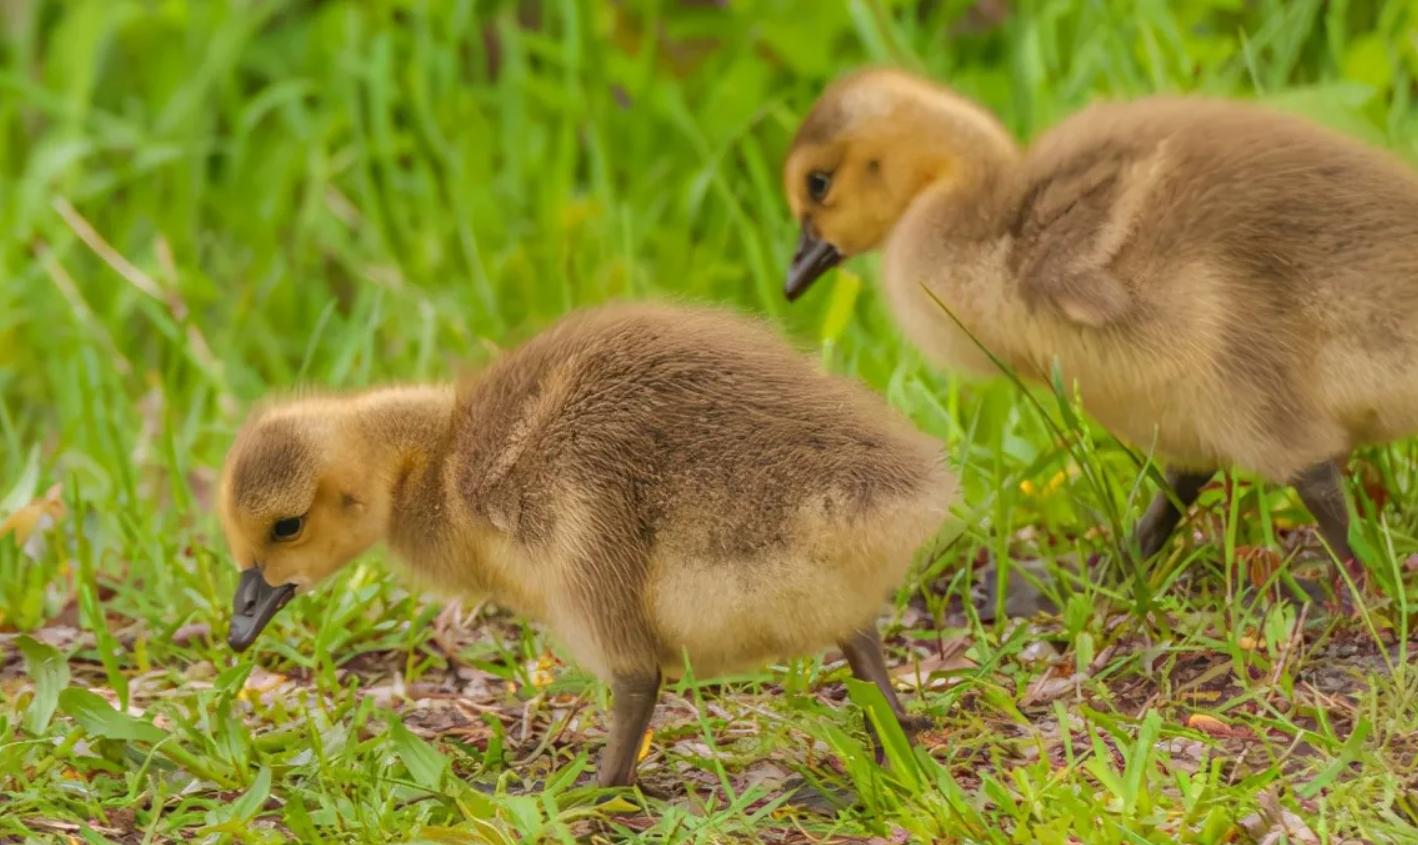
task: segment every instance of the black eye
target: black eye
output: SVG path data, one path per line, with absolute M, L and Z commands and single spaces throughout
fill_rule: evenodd
M 279 520 L 273 525 L 271 533 L 272 539 L 279 542 L 284 542 L 293 540 L 299 536 L 303 528 L 303 517 L 292 517 Z
M 807 187 L 809 195 L 814 201 L 819 202 L 824 200 L 831 186 L 831 175 L 821 171 L 811 171 L 807 177 Z

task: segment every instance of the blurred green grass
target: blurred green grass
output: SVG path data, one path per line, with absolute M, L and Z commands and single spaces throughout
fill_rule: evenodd
M 219 639 L 174 637 L 193 623 L 221 632 L 234 576 L 209 510 L 211 476 L 245 407 L 265 393 L 307 383 L 352 387 L 389 379 L 434 379 L 523 338 L 570 308 L 611 298 L 662 295 L 729 302 L 773 316 L 837 370 L 861 377 L 944 441 L 965 477 L 962 535 L 901 594 L 942 619 L 942 588 L 978 557 L 1081 559 L 1104 547 L 1089 527 L 1134 516 L 1150 491 L 1131 456 L 1043 391 L 1036 406 L 1006 381 L 971 385 L 923 366 L 873 292 L 874 261 L 859 259 L 791 309 L 779 292 L 794 233 L 780 192 L 778 166 L 797 120 L 831 76 L 867 61 L 922 70 L 981 100 L 1025 139 L 1094 97 L 1180 90 L 1265 98 L 1417 159 L 1415 2 L 1030 0 L 1026 2 L 835 0 L 473 2 L 420 0 L 0 0 L 0 519 L 60 483 L 65 512 L 29 551 L 0 538 L 0 622 L 10 631 L 38 631 L 60 620 L 97 638 L 59 651 L 77 667 L 58 686 L 99 678 L 126 704 L 136 677 L 186 692 L 139 700 L 167 721 L 169 753 L 142 728 L 91 713 L 71 690 L 52 719 L 33 716 L 36 693 L 15 683 L 0 690 L 0 787 L 10 799 L 0 836 L 59 836 L 79 821 L 110 830 L 131 804 L 140 841 L 170 841 L 189 834 L 277 841 L 278 832 L 245 826 L 260 815 L 304 841 L 380 841 L 494 817 L 534 841 L 539 831 L 569 841 L 565 784 L 528 796 L 482 797 L 449 775 L 447 759 L 495 780 L 506 761 L 496 750 L 424 746 L 397 731 L 336 672 L 360 652 L 402 652 L 410 679 L 441 663 L 427 633 L 437 609 L 401 591 L 379 566 L 363 566 L 287 610 L 257 660 L 307 678 L 324 703 L 281 702 L 259 713 L 281 733 L 255 735 L 237 716 L 252 659 L 236 660 Z M 842 774 L 868 805 L 813 830 L 883 834 L 895 826 L 973 841 L 1130 842 L 1223 840 L 1274 783 L 1323 785 L 1291 805 L 1325 833 L 1398 842 L 1418 825 L 1412 762 L 1382 743 L 1414 736 L 1413 680 L 1401 670 L 1378 680 L 1343 731 L 1292 711 L 1255 717 L 1325 750 L 1303 767 L 1281 751 L 1246 778 L 1213 767 L 1170 777 L 1137 735 L 1155 729 L 1098 709 L 1073 713 L 1130 750 L 1119 773 L 1095 737 L 1063 766 L 1015 761 L 991 720 L 1027 727 L 1014 703 L 1035 678 L 1018 631 L 970 620 L 974 661 L 1003 671 L 1009 685 L 983 671 L 921 704 L 951 721 L 955 745 L 890 776 L 869 765 Z M 1203 499 L 1227 530 L 1132 583 L 1124 570 L 1061 596 L 1070 661 L 1083 666 L 1147 624 L 1114 625 L 1110 615 L 1141 596 L 1175 617 L 1208 619 L 1156 646 L 1165 655 L 1205 649 L 1294 687 L 1295 656 L 1242 647 L 1247 631 L 1288 636 L 1296 618 L 1230 599 L 1250 545 L 1277 546 L 1276 524 L 1310 520 L 1286 493 L 1238 485 L 1235 496 Z M 788 823 L 739 797 L 693 811 L 662 809 L 643 841 L 744 841 Z M 1384 561 L 1376 579 L 1399 610 L 1385 615 L 1406 643 L 1410 597 L 1400 566 L 1416 548 L 1413 517 L 1390 505 L 1364 527 Z M 852 717 L 798 694 L 824 680 L 811 660 L 769 678 L 788 686 L 790 720 L 840 754 L 856 742 Z M 519 681 L 543 646 L 535 632 L 518 631 L 480 656 L 483 667 Z M 1398 503 L 1413 501 L 1412 443 L 1366 455 Z M 1225 595 L 1199 604 L 1167 590 L 1186 571 L 1211 573 Z M 765 718 L 759 753 L 803 740 Z M 1124 649 L 1101 675 L 1152 672 Z M 556 778 L 574 771 L 579 749 L 555 751 Z M 568 689 L 604 703 L 594 686 L 571 670 Z M 1375 733 L 1353 749 L 1343 742 L 1361 722 Z M 959 780 L 981 758 L 992 766 L 979 782 Z M 201 688 L 187 687 L 198 664 L 214 673 Z M 1356 768 L 1337 780 L 1333 760 Z

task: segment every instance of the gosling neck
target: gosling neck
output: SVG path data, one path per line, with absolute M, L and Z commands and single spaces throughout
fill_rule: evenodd
M 883 280 L 892 308 L 904 331 L 936 362 L 984 376 L 997 375 L 998 369 L 978 347 L 976 341 L 1009 362 L 1012 346 L 1007 328 L 1018 321 L 1000 295 L 1005 271 L 1005 243 L 1001 236 L 1008 226 L 1011 195 L 1019 179 L 1021 150 L 1003 129 L 988 133 L 989 122 L 979 126 L 957 113 L 954 127 L 934 126 L 930 131 L 938 142 L 939 169 L 903 212 L 884 243 Z M 958 329 L 957 319 L 973 338 Z
M 968 248 L 997 238 L 1011 206 L 1023 152 L 1011 136 L 985 113 L 973 117 L 958 111 L 937 113 L 920 134 L 937 139 L 933 145 L 921 151 L 923 176 L 917 190 L 897 221 L 897 229 L 927 227 L 929 232 L 916 232 L 915 237 L 934 241 L 944 233 L 951 248 Z M 894 231 L 887 239 L 887 247 L 896 235 Z
M 455 394 L 451 386 L 396 386 L 377 389 L 353 399 L 350 412 L 367 454 L 362 457 L 391 490 L 422 475 L 432 466 L 445 443 L 451 426 Z
M 952 225 L 964 228 L 951 233 L 956 237 L 972 235 L 977 225 L 993 229 L 1002 208 L 1008 205 L 1004 197 L 1013 183 L 1022 152 L 1007 138 L 1008 144 L 980 141 L 966 146 L 964 151 L 956 150 L 950 154 L 951 165 L 940 169 L 936 181 L 927 189 L 938 196 L 944 196 L 951 212 Z

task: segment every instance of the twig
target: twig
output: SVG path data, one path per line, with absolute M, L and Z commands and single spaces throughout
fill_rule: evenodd
M 112 357 L 115 367 L 122 376 L 132 375 L 132 366 L 118 348 L 112 336 L 87 304 L 70 275 L 54 255 L 51 249 L 43 241 L 36 239 L 33 248 L 42 268 L 69 303 L 78 318 L 88 330 L 101 339 L 103 345 Z
M 153 279 L 130 262 L 110 245 L 103 238 L 77 211 L 64 197 L 55 197 L 52 203 L 53 207 L 75 233 L 89 248 L 133 286 L 158 301 L 168 305 L 161 288 Z

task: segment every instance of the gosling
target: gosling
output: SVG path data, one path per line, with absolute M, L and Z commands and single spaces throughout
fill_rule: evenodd
M 1143 559 L 1159 553 L 1208 480 L 1220 469 L 1237 468 L 1295 488 L 1331 551 L 1364 584 L 1349 542 L 1349 513 L 1339 465 L 1357 446 L 1398 440 L 1418 430 L 1418 177 L 1396 157 L 1277 110 L 1239 101 L 1172 96 L 1093 104 L 1056 125 L 1023 150 L 991 113 L 945 87 L 901 71 L 871 67 L 832 82 L 802 122 L 783 166 L 788 202 L 802 232 L 784 287 L 790 301 L 845 257 L 881 249 L 883 291 L 905 333 L 936 363 L 983 376 L 998 372 L 976 341 L 1026 378 L 1046 383 L 1055 357 L 1067 383 L 1076 383 L 1089 413 L 1127 443 L 1156 450 L 1177 501 L 1159 492 L 1133 532 Z M 1347 592 L 1340 589 L 1341 607 L 1355 610 Z
M 877 685 L 908 733 L 923 723 L 907 717 L 892 687 L 874 620 L 921 546 L 940 528 L 956 495 L 956 483 L 937 441 L 913 427 L 876 393 L 851 380 L 822 372 L 764 322 L 718 308 L 623 302 L 575 312 L 455 386 L 394 386 L 351 395 L 307 397 L 259 409 L 238 433 L 224 466 L 219 510 L 232 555 L 242 571 L 228 643 L 243 651 L 295 592 L 308 590 L 380 541 L 419 581 L 448 592 L 489 599 L 551 630 L 578 663 L 608 683 L 614 700 L 609 736 L 596 768 L 601 786 L 633 784 L 638 751 L 663 679 L 678 677 L 686 656 L 698 677 L 712 677 L 835 646 L 843 652 L 855 677 Z

